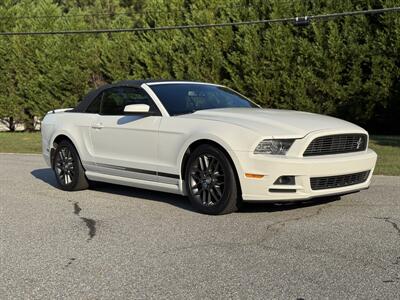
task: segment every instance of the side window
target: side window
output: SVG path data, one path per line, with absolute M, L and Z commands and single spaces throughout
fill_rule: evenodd
M 138 104 L 146 104 L 150 106 L 150 112 L 159 112 L 158 108 L 156 106 L 152 100 L 149 96 L 143 89 L 139 88 L 124 87 L 123 90 L 124 90 L 125 98 L 125 105 Z
M 146 104 L 150 106 L 150 112 L 160 113 L 158 109 L 152 100 L 145 91 L 139 88 L 123 87 L 119 87 L 115 88 L 111 88 L 103 92 L 102 97 L 98 98 L 102 100 L 97 103 L 97 98 L 87 110 L 88 112 L 92 105 L 94 106 L 93 110 L 96 110 L 95 105 L 100 108 L 99 110 L 102 115 L 124 115 L 124 109 L 126 105 L 135 104 Z
M 96 97 L 89 106 L 86 110 L 86 113 L 100 114 L 100 106 L 103 93 L 102 93 Z
M 125 106 L 125 97 L 122 89 L 120 88 L 113 88 L 105 91 L 103 97 L 101 107 L 101 114 L 104 115 L 123 115 L 123 111 Z

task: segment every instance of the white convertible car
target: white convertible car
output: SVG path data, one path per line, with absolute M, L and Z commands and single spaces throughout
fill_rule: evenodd
M 352 193 L 369 187 L 377 156 L 368 146 L 368 133 L 356 125 L 332 117 L 309 113 L 285 110 L 263 109 L 245 97 L 224 86 L 195 82 L 146 80 L 142 81 L 126 81 L 104 86 L 91 92 L 73 109 L 61 109 L 48 112 L 42 123 L 43 154 L 46 161 L 54 170 L 58 183 L 63 190 L 73 191 L 87 188 L 92 180 L 187 195 L 196 210 L 209 214 L 221 214 L 236 211 L 242 201 L 292 201 L 309 199 L 317 197 Z

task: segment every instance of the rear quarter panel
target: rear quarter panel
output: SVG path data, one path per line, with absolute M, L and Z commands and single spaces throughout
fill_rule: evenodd
M 48 164 L 51 149 L 54 148 L 54 142 L 57 137 L 61 135 L 64 135 L 72 141 L 77 150 L 82 162 L 91 161 L 93 152 L 91 143 L 90 132 L 91 125 L 95 122 L 97 115 L 95 114 L 78 113 L 70 112 L 63 112 L 59 113 L 50 113 L 46 115 L 42 123 L 42 146 L 43 154 Z

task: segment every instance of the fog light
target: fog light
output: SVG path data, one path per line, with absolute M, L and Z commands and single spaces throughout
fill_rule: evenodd
M 281 185 L 295 185 L 295 176 L 282 176 L 278 178 L 274 183 L 274 184 Z

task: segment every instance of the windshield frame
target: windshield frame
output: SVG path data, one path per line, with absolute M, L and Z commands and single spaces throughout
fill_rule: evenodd
M 214 87 L 221 88 L 225 89 L 233 94 L 234 94 L 246 101 L 251 105 L 248 108 L 260 108 L 262 107 L 247 97 L 229 87 L 222 85 L 210 83 L 197 82 L 185 81 L 161 81 L 159 82 L 153 82 L 145 84 L 146 87 L 142 86 L 150 95 L 157 104 L 161 105 L 165 114 L 172 117 L 177 116 L 191 114 L 197 111 L 204 110 L 218 109 L 222 109 L 225 107 L 216 108 L 212 108 L 198 109 L 181 113 L 171 113 L 164 104 L 162 99 L 159 96 L 157 92 L 153 87 L 157 86 L 166 85 L 202 85 Z M 232 106 L 232 108 L 238 107 L 244 108 L 248 107 L 242 106 Z

